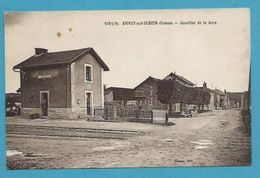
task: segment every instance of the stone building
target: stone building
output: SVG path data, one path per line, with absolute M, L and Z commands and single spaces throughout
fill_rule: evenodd
M 178 75 L 174 72 L 175 73 L 171 73 L 164 78 L 163 80 L 173 80 L 173 79 L 183 85 L 187 87 L 194 87 L 195 85 L 195 84 L 182 76 Z
M 134 93 L 133 89 L 129 88 L 114 87 L 110 87 L 106 89 L 105 90 L 105 102 L 118 102 L 123 104 L 121 105 L 125 105 L 127 102 L 128 101 L 134 100 Z
M 169 109 L 169 111 L 174 112 L 180 112 L 181 110 L 181 105 L 180 103 L 176 103 L 171 105 L 171 109 L 167 104 L 162 104 L 158 99 L 157 93 L 158 87 L 158 83 L 160 80 L 161 79 L 154 78 L 150 76 L 151 77 L 149 77 L 137 86 L 134 89 L 134 96 L 140 103 L 140 104 L 143 108 L 152 109 Z M 183 77 L 174 73 L 170 73 L 170 74 L 163 78 L 163 80 L 171 80 L 173 79 L 183 85 L 189 87 L 193 87 L 196 85 L 195 84 Z M 183 105 L 182 105 L 183 107 L 185 106 Z
M 242 108 L 243 103 L 242 99 L 243 99 L 244 92 L 228 92 L 227 95 L 228 95 L 230 99 L 230 103 L 232 108 Z
M 224 92 L 218 89 L 214 89 L 216 90 L 213 90 L 215 94 L 214 103 L 215 109 L 226 109 L 230 108 L 230 100 L 228 95 L 225 89 Z
M 195 87 L 195 84 L 189 80 L 185 78 L 184 77 L 179 75 L 174 72 L 175 73 L 171 73 L 164 78 L 163 80 L 174 80 L 182 85 L 186 86 L 187 87 L 191 88 Z M 170 114 L 174 113 L 178 113 L 182 111 L 186 106 L 186 104 L 184 103 L 180 104 L 182 103 L 174 103 L 176 104 L 171 104 L 169 110 L 169 112 Z
M 35 54 L 26 60 L 13 67 L 14 72 L 20 72 L 20 80 L 21 86 L 19 90 L 21 93 L 21 110 L 23 115 L 38 114 L 43 117 L 58 118 L 78 118 L 99 115 L 103 112 L 104 102 L 103 71 L 109 71 L 108 67 L 98 55 L 93 48 L 87 48 L 56 52 L 50 52 L 46 49 L 40 48 L 35 48 Z
M 137 86 L 134 89 L 134 97 L 138 102 L 142 109 L 150 109 L 148 110 L 155 109 L 167 109 L 168 107 L 168 105 L 160 103 L 160 102 L 158 99 L 157 92 L 159 79 L 150 76 L 142 82 Z
M 216 109 L 215 106 L 214 102 L 215 104 L 215 99 L 217 99 L 217 97 L 215 91 L 207 87 L 207 83 L 205 81 L 203 84 L 203 87 L 195 87 L 198 89 L 208 92 L 210 95 L 210 100 L 209 104 L 205 105 L 204 104 L 204 108 L 198 108 L 201 110 L 214 110 Z
M 249 110 L 250 103 L 249 102 L 250 98 L 249 100 L 250 95 L 249 97 L 249 92 L 247 91 L 243 92 L 227 92 L 227 94 L 230 100 L 230 106 L 233 108 L 239 108 L 245 110 Z

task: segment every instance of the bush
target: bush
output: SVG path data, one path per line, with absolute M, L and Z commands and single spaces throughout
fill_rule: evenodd
M 166 104 L 173 103 L 177 103 L 196 104 L 209 104 L 210 100 L 210 93 L 207 92 L 200 89 L 187 87 L 181 84 L 175 80 L 160 80 L 158 84 L 158 90 L 157 92 L 158 98 L 160 102 Z

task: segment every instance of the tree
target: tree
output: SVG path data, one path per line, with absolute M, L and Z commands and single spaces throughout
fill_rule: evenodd
M 175 80 L 162 80 L 158 82 L 158 89 L 157 91 L 158 99 L 161 103 L 170 105 L 170 113 L 171 111 L 171 105 L 174 103 L 178 103 L 195 104 L 201 106 L 199 105 L 209 104 L 210 100 L 210 94 L 207 92 L 203 90 L 195 88 L 191 88 L 183 85 L 178 82 Z

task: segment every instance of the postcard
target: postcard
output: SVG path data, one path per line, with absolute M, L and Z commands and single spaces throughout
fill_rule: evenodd
M 230 8 L 228 9 L 202 9 L 84 11 L 5 12 L 5 61 L 6 95 L 6 163 L 9 170 L 26 169 L 119 168 L 171 167 L 250 166 L 252 162 L 251 155 L 251 144 L 250 57 L 250 8 Z

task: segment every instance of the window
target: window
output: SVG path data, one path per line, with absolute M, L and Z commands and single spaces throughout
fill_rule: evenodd
M 93 80 L 93 76 L 92 65 L 86 64 L 84 65 L 85 77 L 85 82 L 92 82 Z

